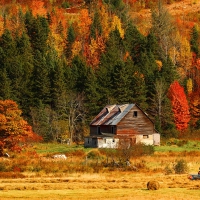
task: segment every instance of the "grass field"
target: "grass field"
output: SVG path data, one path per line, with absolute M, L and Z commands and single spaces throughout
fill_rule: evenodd
M 155 174 L 149 175 L 141 173 L 130 173 L 113 173 L 106 174 L 78 174 L 64 175 L 60 177 L 39 177 L 41 178 L 34 177 L 22 179 L 1 179 L 0 182 L 1 187 L 0 196 L 0 200 L 11 199 L 34 199 L 32 200 L 41 199 L 70 199 L 74 200 L 79 199 L 83 200 L 102 199 L 120 199 L 124 200 L 139 199 L 177 199 L 188 200 L 192 199 L 196 200 L 200 198 L 200 183 L 197 181 L 191 181 L 187 179 L 187 175 L 171 175 Z M 146 185 L 148 181 L 153 180 L 157 180 L 160 184 L 160 189 L 155 191 L 148 190 Z
M 98 151 L 98 149 L 84 149 L 82 145 L 76 146 L 72 146 L 53 144 L 34 144 L 27 152 L 23 152 L 22 155 L 15 155 L 11 158 L 2 158 L 0 161 L 0 200 L 13 199 L 25 199 L 40 200 L 44 199 L 51 200 L 63 199 L 76 200 L 112 200 L 116 199 L 123 200 L 152 200 L 156 199 L 163 200 L 195 200 L 200 199 L 200 181 L 192 181 L 187 178 L 189 173 L 196 174 L 200 166 L 200 146 L 199 142 L 187 142 L 180 145 L 180 141 L 173 141 L 164 146 L 156 147 L 154 155 L 148 155 L 140 157 L 135 157 L 131 158 L 131 165 L 137 166 L 138 170 L 131 170 L 131 168 L 115 167 L 105 167 L 102 163 L 104 158 Z M 187 172 L 183 172 L 177 175 L 173 169 L 177 162 L 183 159 L 187 164 L 188 168 Z M 97 161 L 95 157 L 85 163 L 85 155 L 92 151 L 98 152 L 102 159 Z M 157 181 L 161 187 L 157 190 L 147 190 L 147 183 L 152 180 Z M 65 160 L 55 160 L 50 156 L 56 153 L 63 153 L 69 157 Z M 32 151 L 37 153 L 30 153 Z

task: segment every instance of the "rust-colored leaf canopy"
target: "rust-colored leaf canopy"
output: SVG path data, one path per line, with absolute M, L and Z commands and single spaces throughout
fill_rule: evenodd
M 171 101 L 173 113 L 174 113 L 174 118 L 177 130 L 182 131 L 188 128 L 188 124 L 190 120 L 190 116 L 188 102 L 185 94 L 184 89 L 179 83 L 178 81 L 174 81 L 170 86 L 168 93 L 168 95 Z
M 32 140 L 36 141 L 41 140 L 41 137 L 34 133 L 31 126 L 21 117 L 22 112 L 18 107 L 17 103 L 11 100 L 0 100 L 0 155 L 2 155 L 4 149 L 15 150 L 16 150 L 20 151 L 21 149 L 19 145 L 20 143 L 24 143 L 28 141 L 28 140 Z

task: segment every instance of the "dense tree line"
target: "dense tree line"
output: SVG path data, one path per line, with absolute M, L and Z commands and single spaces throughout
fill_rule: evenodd
M 53 13 L 48 13 L 44 15 L 34 15 L 31 9 L 24 12 L 17 12 L 20 25 L 13 31 L 5 22 L 10 19 L 5 17 L 4 31 L 0 37 L 0 100 L 11 99 L 17 102 L 23 112 L 24 117 L 30 122 L 34 131 L 43 137 L 45 141 L 55 141 L 59 138 L 65 139 L 70 137 L 72 141 L 80 142 L 88 132 L 88 126 L 92 118 L 107 104 L 137 103 L 140 107 L 149 113 L 151 118 L 155 121 L 156 127 L 164 136 L 176 134 L 176 128 L 170 101 L 167 94 L 170 86 L 175 80 L 180 80 L 184 87 L 187 87 L 188 74 L 196 74 L 189 70 L 185 77 L 181 78 L 178 67 L 170 54 L 170 50 L 173 46 L 173 33 L 175 29 L 170 22 L 167 13 L 161 5 L 152 13 L 152 27 L 146 36 L 142 35 L 128 15 L 125 4 L 120 1 L 105 1 L 102 10 L 95 6 L 93 1 L 85 1 L 90 13 L 83 9 L 78 21 L 68 23 L 67 29 L 61 22 L 55 27 L 53 23 Z M 199 48 L 199 40 L 198 31 L 194 27 L 192 31 L 191 49 L 197 57 L 194 63 L 198 64 Z M 197 90 L 199 85 L 197 77 L 193 75 Z M 107 18 L 113 18 L 112 22 L 109 26 Z M 63 41 L 62 44 L 57 45 L 56 41 Z

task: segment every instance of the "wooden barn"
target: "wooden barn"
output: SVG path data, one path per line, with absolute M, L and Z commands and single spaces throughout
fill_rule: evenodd
M 160 135 L 155 129 L 154 124 L 145 112 L 136 104 L 124 104 L 122 105 L 107 105 L 92 121 L 90 125 L 90 136 L 86 137 L 84 143 L 84 147 L 111 148 L 117 148 L 120 140 L 128 140 L 133 143 L 143 143 L 149 145 L 160 145 Z

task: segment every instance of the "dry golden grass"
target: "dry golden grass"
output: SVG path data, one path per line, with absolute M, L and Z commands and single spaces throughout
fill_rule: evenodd
M 187 174 L 179 175 L 165 175 L 162 173 L 143 173 L 121 172 L 117 171 L 115 172 L 96 174 L 60 174 L 59 177 L 54 174 L 39 177 L 35 174 L 29 174 L 30 178 L 16 179 L 0 179 L 0 200 L 13 199 L 34 199 L 32 200 L 41 199 L 70 199 L 74 200 L 76 199 L 87 200 L 98 199 L 96 200 L 105 199 L 120 199 L 124 200 L 139 199 L 139 200 L 146 199 L 166 199 L 181 200 L 179 199 L 187 200 L 192 199 L 196 200 L 200 198 L 200 181 L 191 181 L 187 178 Z M 147 190 L 147 184 L 150 180 L 154 180 L 158 181 L 160 185 L 160 190 L 152 191 Z

